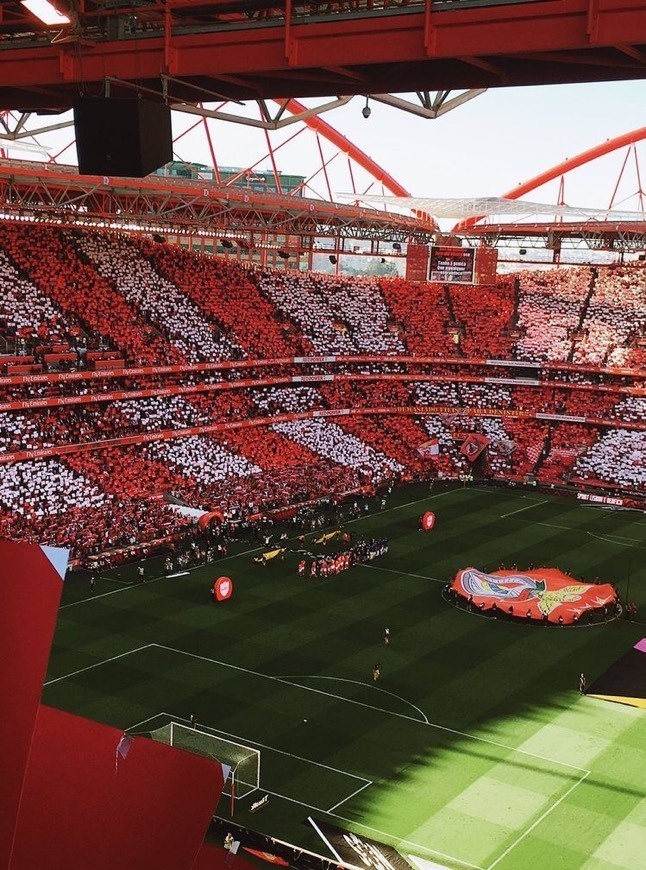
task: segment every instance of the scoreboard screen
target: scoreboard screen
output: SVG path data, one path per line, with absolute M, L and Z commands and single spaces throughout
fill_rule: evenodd
M 474 280 L 474 257 L 475 249 L 469 248 L 442 246 L 432 246 L 430 250 L 429 265 L 429 282 L 471 284 Z

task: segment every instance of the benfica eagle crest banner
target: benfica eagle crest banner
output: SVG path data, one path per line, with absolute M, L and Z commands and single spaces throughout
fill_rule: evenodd
M 474 462 L 491 441 L 487 436 L 477 433 L 470 433 L 463 443 L 460 449 L 460 453 L 466 457 L 470 462 Z
M 574 622 L 587 612 L 613 605 L 616 600 L 616 592 L 611 584 L 598 585 L 581 582 L 555 568 L 545 568 L 522 571 L 502 570 L 489 573 L 471 567 L 459 571 L 451 584 L 451 589 L 462 598 L 471 601 L 475 606 L 485 610 L 496 608 L 507 615 L 566 624 Z

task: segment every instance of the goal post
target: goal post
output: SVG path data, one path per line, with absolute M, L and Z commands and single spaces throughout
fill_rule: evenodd
M 235 801 L 247 796 L 260 789 L 260 750 L 206 731 L 199 727 L 192 727 L 172 720 L 167 724 L 150 732 L 151 739 L 212 759 L 231 769 L 225 783 L 223 792 L 231 797 L 231 814 L 233 815 Z

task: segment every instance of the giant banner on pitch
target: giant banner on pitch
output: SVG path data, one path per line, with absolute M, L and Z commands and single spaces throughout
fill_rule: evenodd
M 488 573 L 469 567 L 458 572 L 451 585 L 452 591 L 460 597 L 485 610 L 496 608 L 505 614 L 517 617 L 568 624 L 578 620 L 584 613 L 613 605 L 617 596 L 611 584 L 590 584 L 579 581 L 556 568 L 545 568 L 523 571 L 501 570 Z

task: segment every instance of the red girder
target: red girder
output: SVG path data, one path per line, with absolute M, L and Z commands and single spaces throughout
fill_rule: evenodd
M 155 206 L 160 209 L 159 218 L 180 225 L 186 224 L 188 211 L 192 209 L 197 222 L 216 219 L 221 227 L 237 226 L 241 233 L 246 227 L 258 231 L 264 227 L 289 234 L 317 234 L 321 225 L 329 227 L 331 233 L 361 237 L 362 229 L 381 233 L 384 238 L 394 233 L 415 237 L 429 237 L 435 230 L 433 223 L 362 207 L 269 193 L 211 183 L 151 176 L 143 179 L 111 178 L 77 175 L 73 168 L 46 164 L 0 162 L 0 198 L 11 205 L 12 211 L 31 210 L 52 218 L 67 213 L 74 220 L 74 208 L 82 201 L 88 209 L 87 217 L 113 218 L 118 213 L 132 218 L 138 215 L 153 223 L 157 212 L 150 210 Z
M 68 108 L 80 85 L 87 87 L 109 76 L 158 88 L 160 72 L 232 97 L 315 96 L 446 88 L 467 88 L 582 81 L 637 79 L 646 77 L 646 17 L 642 0 L 549 0 L 467 8 L 432 8 L 430 1 L 421 3 L 361 12 L 354 18 L 339 8 L 332 14 L 309 13 L 309 17 L 290 17 L 284 11 L 281 18 L 223 20 L 217 17 L 217 4 L 203 4 L 213 12 L 209 21 L 199 17 L 164 32 L 162 24 L 154 21 L 130 38 L 107 42 L 102 31 L 97 38 L 26 46 L 16 33 L 3 39 L 0 55 L 0 106 L 7 108 Z M 204 99 L 175 81 L 168 87 L 172 99 Z M 137 14 L 145 21 L 145 6 Z M 236 17 L 236 2 L 230 3 Z
M 573 157 L 568 159 L 522 183 L 502 195 L 505 199 L 516 199 L 560 177 L 566 173 L 624 147 L 646 139 L 646 126 L 608 140 Z M 475 216 L 463 220 L 455 225 L 452 232 L 461 233 L 472 228 L 484 216 Z M 599 222 L 594 222 L 595 227 L 600 226 Z M 560 228 L 563 229 L 563 224 L 559 224 Z M 549 226 L 545 224 L 541 226 Z

